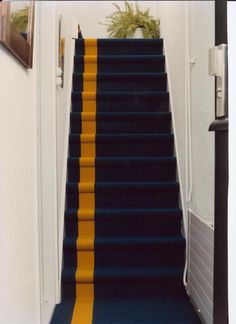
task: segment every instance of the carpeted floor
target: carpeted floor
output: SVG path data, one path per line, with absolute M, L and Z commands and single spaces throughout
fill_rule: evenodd
M 66 198 L 64 252 L 64 263 L 62 277 L 62 302 L 56 307 L 51 323 L 56 324 L 100 324 L 167 323 L 194 324 L 200 322 L 183 286 L 182 281 L 185 257 L 185 241 L 181 234 L 182 213 L 179 207 L 179 185 L 176 179 L 176 159 L 174 155 L 174 136 L 171 131 L 171 114 L 169 110 L 169 95 L 167 91 L 167 75 L 165 71 L 165 58 L 163 54 L 163 41 L 159 39 L 77 39 L 75 49 L 71 121 L 71 130 L 69 138 L 68 179 L 66 190 Z

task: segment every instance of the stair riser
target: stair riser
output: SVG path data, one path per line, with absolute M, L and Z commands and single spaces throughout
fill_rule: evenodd
M 133 192 L 127 193 L 117 192 L 119 193 L 105 192 L 101 193 L 97 192 L 95 196 L 96 201 L 95 204 L 96 208 L 144 208 L 177 207 L 178 205 L 178 191 L 171 190 L 167 191 L 163 189 L 162 191 L 152 192 Z M 67 208 L 75 208 L 79 207 L 78 193 L 67 192 Z M 81 199 L 83 199 L 83 193 L 80 193 Z M 93 195 L 91 193 L 91 201 Z
M 158 55 L 162 54 L 163 50 L 163 44 L 162 40 L 150 40 L 140 42 L 139 40 L 129 40 L 126 44 L 122 38 L 121 43 L 118 39 L 114 40 L 97 40 L 97 49 L 98 55 Z M 81 38 L 75 41 L 75 47 L 76 55 L 84 55 L 85 53 L 84 42 Z
M 154 112 L 165 112 L 169 111 L 169 100 L 168 95 L 164 95 L 160 97 L 152 95 L 143 96 L 132 94 L 127 96 L 123 95 L 114 96 L 104 95 L 98 95 L 96 104 L 96 108 L 97 112 L 143 112 L 147 111 Z M 79 112 L 83 111 L 82 106 L 83 108 L 83 102 L 80 94 L 72 97 L 72 112 Z
M 147 283 L 158 284 L 163 287 L 164 286 L 179 284 L 182 282 L 182 273 L 178 273 L 168 276 L 169 275 L 164 276 L 154 272 L 145 276 L 142 274 L 136 274 L 134 271 L 134 274 L 130 273 L 120 273 L 119 277 L 116 273 L 112 273 L 100 271 L 100 269 L 95 269 L 93 282 L 96 284 L 102 283 L 106 284 L 110 284 L 110 283 L 115 285 L 121 283 L 138 283 L 142 284 Z M 62 275 L 62 283 L 65 284 L 76 283 L 74 273 L 67 273 L 65 268 Z M 91 281 L 88 283 L 92 283 Z
M 115 167 L 113 166 L 95 167 L 95 177 L 96 181 L 101 182 L 108 182 L 113 181 L 117 182 L 130 181 L 174 181 L 176 177 L 176 169 L 175 164 L 169 164 L 165 163 L 157 164 L 153 166 L 142 166 L 138 167 L 132 166 L 119 166 Z M 71 182 L 79 182 L 80 178 L 80 171 L 87 174 L 90 168 L 88 167 L 80 167 L 79 164 L 73 167 L 68 167 L 68 180 Z
M 95 245 L 95 262 L 96 266 L 102 268 L 106 268 L 119 267 L 121 271 L 125 271 L 126 267 L 133 268 L 137 269 L 144 266 L 144 262 L 146 267 L 151 267 L 163 265 L 182 266 L 184 265 L 184 248 L 182 247 L 177 248 L 173 246 L 168 248 L 159 248 L 153 249 L 138 248 L 138 252 L 134 249 L 126 249 L 118 251 L 114 250 L 106 251 L 100 251 L 96 249 L 96 242 Z M 77 255 L 76 251 L 70 251 L 66 250 L 64 254 L 64 266 L 69 267 L 73 266 L 77 264 Z
M 139 73 L 146 73 L 150 72 L 151 73 L 155 72 L 157 73 L 161 73 L 165 72 L 165 61 L 164 56 L 160 57 L 152 58 L 147 58 L 146 60 L 144 56 L 142 59 L 129 59 L 129 56 L 123 57 L 121 55 L 121 59 L 117 58 L 105 59 L 99 59 L 98 57 L 97 71 L 101 73 L 125 73 L 129 72 L 130 73 L 134 72 Z M 84 73 L 84 61 L 83 57 L 75 57 L 74 62 L 74 68 L 75 72 L 80 73 Z M 86 63 L 87 68 L 88 66 L 88 71 L 92 71 L 93 69 L 89 67 L 97 63 Z
M 76 296 L 76 287 L 75 283 L 63 283 L 63 281 L 62 280 L 61 291 L 62 303 L 64 302 L 62 301 L 72 300 L 70 299 L 74 300 Z
M 96 157 L 133 157 L 137 156 L 144 157 L 160 157 L 162 156 L 169 157 L 173 156 L 173 140 L 168 138 L 169 139 L 162 139 L 158 140 L 158 139 L 154 140 L 134 142 L 128 140 L 125 142 L 119 142 L 121 143 L 116 142 L 112 143 L 113 142 L 96 142 Z M 80 145 L 79 141 L 75 142 L 70 141 L 69 148 L 69 157 L 79 157 L 81 153 Z
M 144 77 L 143 78 L 137 77 L 124 77 L 126 78 L 121 77 L 117 78 L 117 77 L 113 78 L 109 77 L 109 78 L 98 78 L 97 82 L 95 81 L 86 81 L 88 86 L 84 88 L 84 82 L 82 77 L 74 77 L 73 82 L 73 91 L 83 92 L 84 91 L 90 91 L 86 89 L 95 89 L 92 91 L 103 92 L 107 92 L 111 91 L 114 92 L 131 91 L 135 92 L 140 91 L 140 92 L 145 91 L 166 91 L 166 78 L 152 77 Z
M 146 237 L 162 235 L 176 235 L 180 234 L 181 224 L 181 220 L 175 220 L 157 221 L 159 220 L 148 221 L 144 218 L 143 220 L 133 221 L 128 220 L 114 221 L 105 221 L 107 222 L 100 221 L 96 221 L 95 224 L 96 229 L 95 230 L 97 238 L 108 237 L 128 237 L 132 238 L 139 237 Z M 66 237 L 77 237 L 78 233 L 78 222 L 65 221 L 65 233 Z M 132 231 L 130 230 L 132 227 Z
M 126 296 L 133 299 L 140 294 L 140 288 L 143 289 L 144 294 L 142 295 L 148 300 L 157 294 L 161 294 L 176 291 L 181 290 L 183 285 L 181 275 L 174 283 L 173 280 L 169 282 L 165 280 L 157 282 L 151 282 L 144 283 L 146 282 L 138 283 L 131 283 L 124 282 L 126 283 L 119 282 L 119 285 L 115 285 L 112 283 L 106 283 L 102 284 L 97 282 L 95 288 L 95 292 L 96 298 L 100 298 L 100 294 L 103 299 L 106 295 L 107 298 L 113 298 L 116 296 L 120 297 L 121 295 Z M 75 293 L 76 285 L 73 283 L 63 283 L 62 288 L 62 300 L 70 298 L 75 298 L 76 292 Z
M 169 133 L 171 126 L 171 121 L 170 116 L 166 115 L 168 116 L 163 116 L 155 118 L 151 120 L 129 120 L 127 117 L 127 120 L 96 120 L 96 134 L 109 133 L 109 134 L 130 133 L 142 134 L 149 133 Z M 71 119 L 71 133 L 77 133 L 77 134 L 81 133 L 82 125 L 81 118 L 76 117 L 72 116 Z M 92 129 L 95 121 L 83 121 L 83 125 L 88 129 Z

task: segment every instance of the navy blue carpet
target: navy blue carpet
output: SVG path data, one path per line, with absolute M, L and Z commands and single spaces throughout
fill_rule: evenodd
M 169 109 L 169 98 L 162 39 L 105 39 L 91 40 L 77 39 L 75 43 L 75 50 L 69 144 L 67 185 L 66 189 L 65 232 L 63 252 L 62 293 L 62 301 L 55 309 L 51 324 L 66 324 L 70 323 L 95 324 L 190 324 L 201 323 L 185 291 L 182 281 L 185 261 L 185 240 L 181 233 L 182 221 L 182 212 L 179 206 L 179 185 L 176 179 L 176 171 L 177 163 L 174 154 L 174 135 L 171 128 L 171 113 Z M 81 293 L 80 287 L 89 286 L 89 298 Z M 86 227 L 85 233 L 81 235 L 82 225 Z M 83 308 L 85 303 L 92 303 L 88 308 Z M 84 254 L 88 257 L 84 264 Z

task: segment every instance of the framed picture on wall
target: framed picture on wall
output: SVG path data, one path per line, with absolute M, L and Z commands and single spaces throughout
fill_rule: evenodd
M 0 1 L 0 43 L 5 47 L 27 68 L 32 68 L 33 64 L 33 50 L 34 28 L 34 12 L 35 8 L 34 1 Z

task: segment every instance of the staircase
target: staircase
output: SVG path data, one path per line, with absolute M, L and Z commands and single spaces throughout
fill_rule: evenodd
M 65 215 L 64 266 L 62 276 L 62 303 L 56 307 L 51 323 L 103 324 L 200 323 L 186 294 L 182 282 L 185 254 L 185 241 L 181 233 L 182 212 L 179 207 L 179 185 L 176 179 L 176 159 L 173 154 L 174 137 L 171 131 L 171 114 L 169 110 L 169 96 L 167 90 L 167 76 L 165 72 L 165 58 L 163 54 L 163 41 L 159 39 L 126 40 L 112 39 L 77 39 L 74 65 L 71 122 L 71 130 L 69 138 L 68 179 L 66 190 L 67 204 Z

